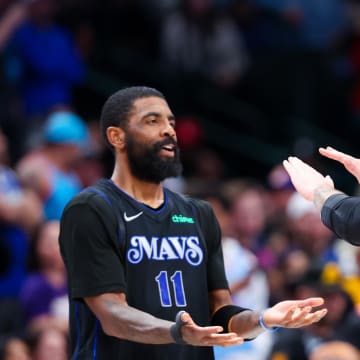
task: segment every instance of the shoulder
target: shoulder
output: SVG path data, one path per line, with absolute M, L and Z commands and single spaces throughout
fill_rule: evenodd
M 177 202 L 181 202 L 187 206 L 191 207 L 195 213 L 198 213 L 201 218 L 210 218 L 214 216 L 212 208 L 209 202 L 205 200 L 197 198 L 187 195 L 176 193 L 173 192 L 169 190 L 167 190 L 169 196 L 173 201 Z
M 209 202 L 205 200 L 189 196 L 185 196 L 186 200 L 193 206 L 195 207 L 197 211 L 208 214 L 212 214 L 213 212 L 212 208 Z
M 207 201 L 184 194 L 178 193 L 171 190 L 167 188 L 165 188 L 165 190 L 169 198 L 173 201 L 182 202 L 196 207 L 200 207 L 211 208 L 210 204 Z
M 104 193 L 95 186 L 91 186 L 84 189 L 74 196 L 68 203 L 64 210 L 64 214 L 68 212 L 75 208 L 82 207 L 90 208 L 98 212 L 102 213 L 107 211 L 111 208 L 111 204 L 108 198 L 105 193 Z

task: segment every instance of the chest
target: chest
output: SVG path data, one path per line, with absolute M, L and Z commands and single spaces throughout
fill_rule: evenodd
M 119 212 L 120 220 L 119 218 L 122 249 L 123 255 L 128 263 L 134 265 L 146 262 L 156 263 L 184 261 L 190 265 L 197 266 L 203 261 L 206 250 L 202 233 L 197 223 L 197 220 L 193 212 L 186 208 L 176 207 L 157 212 L 151 210 L 127 207 L 126 206 Z

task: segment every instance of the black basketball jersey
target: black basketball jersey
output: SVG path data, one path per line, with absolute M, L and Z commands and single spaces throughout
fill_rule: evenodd
M 224 272 L 219 225 L 210 207 L 206 202 L 189 198 L 164 189 L 164 203 L 160 208 L 155 210 L 139 202 L 124 192 L 110 180 L 101 180 L 94 186 L 86 189 L 70 201 L 64 212 L 61 220 L 60 241 L 61 251 L 68 274 L 70 311 L 71 359 L 124 359 L 131 360 L 150 359 L 185 359 L 190 360 L 213 359 L 213 350 L 209 347 L 197 347 L 173 344 L 159 345 L 148 345 L 123 340 L 108 336 L 103 332 L 98 320 L 90 310 L 82 298 L 109 292 L 124 292 L 129 305 L 160 318 L 173 321 L 177 312 L 183 310 L 189 312 L 196 323 L 202 326 L 209 325 L 208 291 L 227 288 L 227 283 Z

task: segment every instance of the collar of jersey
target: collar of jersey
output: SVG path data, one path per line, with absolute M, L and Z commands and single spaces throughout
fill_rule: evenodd
M 147 205 L 141 202 L 140 202 L 121 188 L 117 185 L 113 181 L 112 179 L 107 179 L 106 181 L 113 187 L 118 191 L 119 191 L 129 199 L 131 203 L 136 203 L 137 207 L 140 208 L 148 214 L 151 215 L 155 215 L 160 216 L 158 215 L 167 213 L 168 205 L 169 200 L 167 192 L 165 188 L 163 188 L 164 197 L 164 201 L 162 205 L 158 208 L 154 209 Z

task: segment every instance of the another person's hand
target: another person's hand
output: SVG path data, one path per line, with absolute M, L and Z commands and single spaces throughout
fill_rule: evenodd
M 335 160 L 339 162 L 357 179 L 358 183 L 360 183 L 360 159 L 354 157 L 339 151 L 331 147 L 327 146 L 326 148 L 319 148 L 319 153 L 327 158 Z
M 198 346 L 222 346 L 224 347 L 242 344 L 245 340 L 237 334 L 233 332 L 227 333 L 219 333 L 223 331 L 222 326 L 212 326 L 202 327 L 195 324 L 189 313 L 184 312 L 181 317 L 183 322 L 187 322 L 182 327 L 181 331 L 183 340 L 187 343 L 191 345 Z
M 289 157 L 288 159 L 283 161 L 283 165 L 288 173 L 295 188 L 304 198 L 310 201 L 314 201 L 314 194 L 316 189 L 321 188 L 325 188 L 331 190 L 335 190 L 333 181 L 330 176 L 324 176 L 319 172 L 312 167 L 296 157 Z
M 280 302 L 264 312 L 263 317 L 264 324 L 268 327 L 276 327 L 297 328 L 309 325 L 317 322 L 323 318 L 327 313 L 327 309 L 325 308 L 312 312 L 313 308 L 324 304 L 324 299 L 320 297 L 315 297 L 302 300 L 288 300 Z

